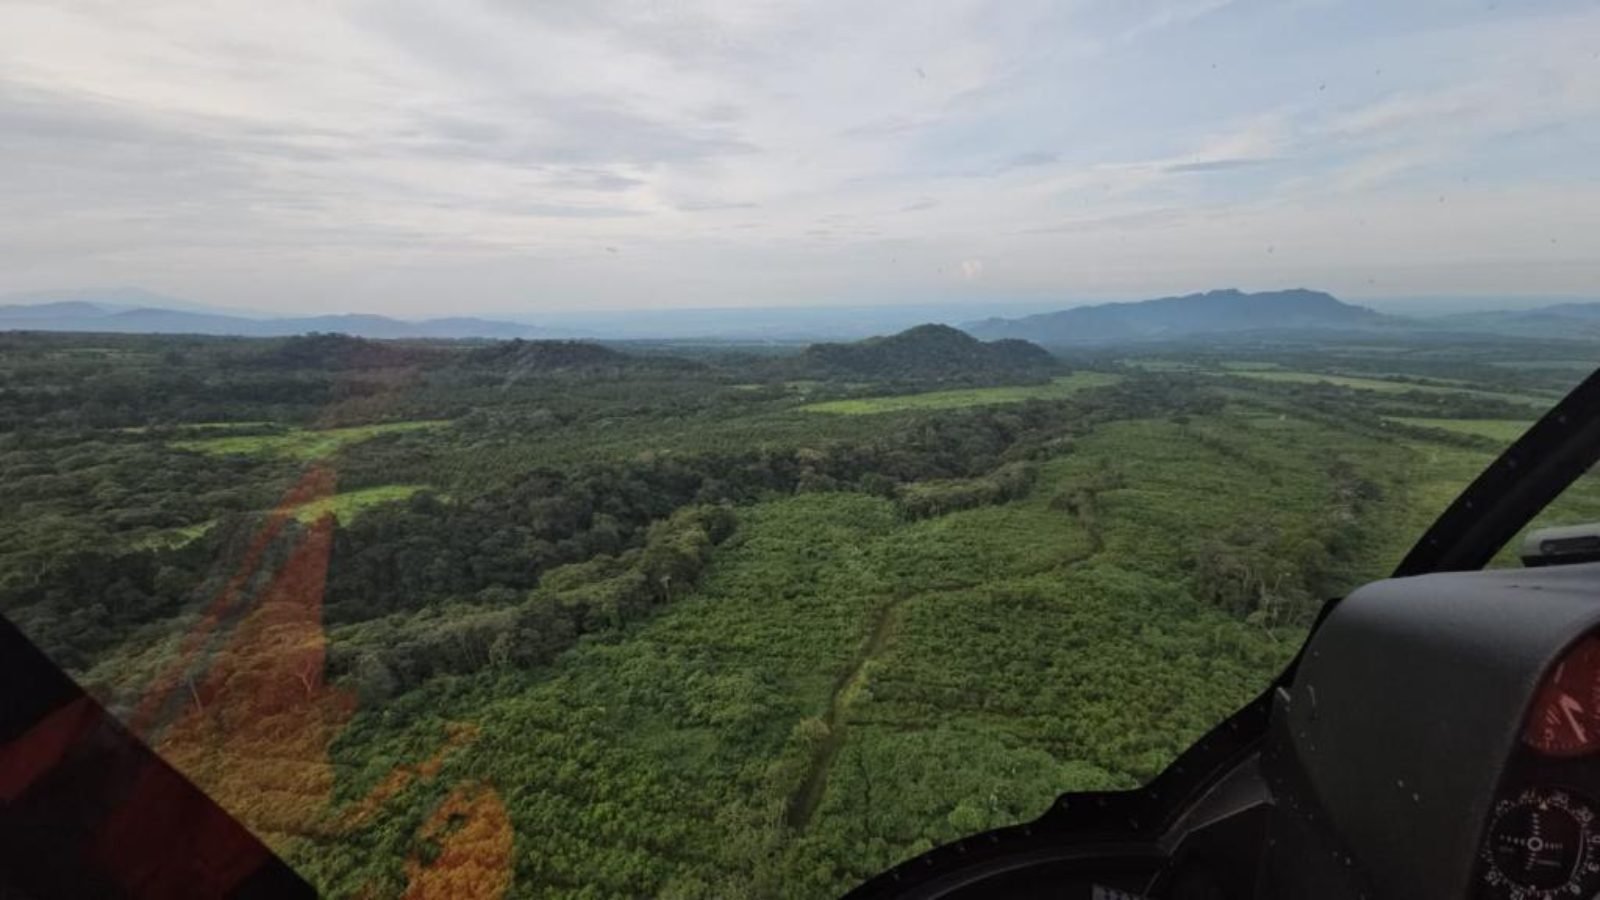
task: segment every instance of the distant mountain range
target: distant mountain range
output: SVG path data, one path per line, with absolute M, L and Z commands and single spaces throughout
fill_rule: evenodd
M 405 320 L 379 315 L 330 315 L 284 317 L 214 308 L 134 289 L 53 293 L 0 297 L 0 330 L 136 333 L 166 333 L 263 337 L 321 332 L 380 339 L 466 338 L 538 340 L 556 338 L 643 339 L 789 343 L 850 339 L 896 331 L 916 322 L 961 322 L 963 307 L 888 306 L 867 310 L 821 308 L 799 309 L 661 310 L 631 314 L 610 311 L 550 313 L 538 324 L 469 317 Z M 1318 291 L 1303 289 L 1250 293 L 1230 289 L 1143 301 L 1108 303 L 1038 313 L 1039 306 L 988 306 L 1025 314 L 964 322 L 959 329 L 985 341 L 1017 339 L 1052 348 L 1200 338 L 1213 339 L 1290 334 L 1312 337 L 1337 332 L 1448 336 L 1466 334 L 1515 337 L 1600 340 L 1600 303 L 1561 303 L 1531 309 L 1426 316 L 1386 315 Z
M 331 315 L 304 317 L 257 318 L 213 312 L 150 307 L 124 308 L 114 304 L 79 300 L 55 300 L 46 302 L 0 306 L 0 331 L 15 330 L 117 333 L 158 333 L 271 337 L 314 333 L 341 333 L 359 337 L 387 339 L 416 338 L 535 338 L 547 335 L 544 330 L 524 324 L 465 317 L 456 317 L 409 321 L 377 315 Z
M 955 322 L 975 314 L 971 303 L 891 304 L 871 307 L 787 307 L 556 310 L 540 313 L 538 324 L 482 318 L 457 318 L 411 321 L 382 316 L 279 316 L 269 312 L 209 306 L 136 288 L 113 288 L 19 293 L 0 296 L 0 330 L 22 330 L 270 336 L 332 330 L 370 338 L 595 338 L 611 340 L 697 340 L 790 344 L 858 339 L 896 332 L 923 322 Z M 1050 304 L 1001 301 L 986 301 L 981 308 L 1005 315 L 1021 315 L 1049 309 Z M 197 318 L 162 314 L 193 313 Z
M 1210 334 L 1278 330 L 1363 329 L 1395 324 L 1393 320 L 1365 307 L 1345 303 L 1326 293 L 1301 289 L 1249 294 L 1232 289 L 1142 301 L 1091 305 L 1014 319 L 991 318 L 961 326 L 965 331 L 983 339 L 1023 338 L 1047 345 L 1104 344 L 1171 339 Z

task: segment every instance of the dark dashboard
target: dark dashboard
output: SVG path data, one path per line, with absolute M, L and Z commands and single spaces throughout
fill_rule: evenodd
M 1325 896 L 1539 898 L 1552 888 L 1585 898 L 1578 833 L 1556 845 L 1545 840 L 1555 826 L 1557 806 L 1571 807 L 1580 817 L 1600 786 L 1600 760 L 1584 747 L 1600 728 L 1600 667 L 1589 666 L 1591 636 L 1600 620 L 1600 566 L 1591 564 L 1391 579 L 1366 586 L 1339 604 L 1312 637 L 1291 684 L 1282 690 L 1263 754 L 1277 795 L 1300 814 L 1278 817 L 1285 827 L 1307 833 L 1307 845 L 1347 860 L 1346 890 Z M 1283 873 L 1277 896 L 1298 896 L 1314 887 Z
M 1569 649 L 1543 681 L 1525 720 L 1520 742 L 1503 773 L 1479 855 L 1479 896 L 1512 900 L 1554 900 L 1561 897 L 1594 897 L 1600 890 L 1600 734 L 1600 636 L 1590 635 Z

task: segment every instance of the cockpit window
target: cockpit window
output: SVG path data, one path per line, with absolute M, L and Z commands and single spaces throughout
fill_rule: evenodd
M 1137 787 L 1283 671 L 1326 600 L 1382 576 L 1493 458 L 1596 363 L 1594 178 L 1596 11 L 1566 4 L 1407 8 L 1368 3 L 938 3 L 933 6 L 474 3 L 383 6 L 9 3 L 0 16 L 0 612 L 136 734 L 329 896 L 827 898 L 934 845 L 1038 816 L 1064 791 Z M 1600 523 L 1600 480 L 1585 476 L 1531 528 Z M 1553 555 L 1600 538 L 1580 529 L 1546 537 Z M 1525 534 L 1496 563 L 1518 565 Z

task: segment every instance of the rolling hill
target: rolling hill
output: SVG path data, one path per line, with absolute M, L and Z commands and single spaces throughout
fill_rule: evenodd
M 1046 350 L 1028 341 L 1009 339 L 984 342 L 948 325 L 924 324 L 890 336 L 874 338 L 854 343 L 824 343 L 810 345 L 799 355 L 802 367 L 816 374 L 866 378 L 945 379 L 1009 377 L 1043 375 L 1057 369 L 1057 363 Z

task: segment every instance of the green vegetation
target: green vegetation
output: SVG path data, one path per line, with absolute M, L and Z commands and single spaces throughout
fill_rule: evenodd
M 864 397 L 814 403 L 799 407 L 804 411 L 850 415 L 861 415 L 908 410 L 929 410 L 950 409 L 991 404 L 1015 403 L 1033 399 L 1059 399 L 1089 388 L 1100 387 L 1116 383 L 1120 376 L 1097 372 L 1078 372 L 1071 375 L 1055 377 L 1045 384 L 937 391 L 891 396 Z
M 330 513 L 342 522 L 349 523 L 363 510 L 373 505 L 406 499 L 426 487 L 415 485 L 386 485 L 335 494 L 301 503 L 290 510 L 297 520 L 307 523 L 313 522 Z M 198 538 L 216 524 L 217 520 L 205 521 L 149 533 L 138 538 L 134 545 L 139 549 L 178 548 Z
M 449 423 L 440 421 L 413 421 L 321 430 L 292 429 L 282 433 L 182 440 L 170 442 L 173 448 L 215 455 L 247 455 L 278 456 L 307 461 L 326 457 L 346 446 L 382 435 L 442 427 Z
M 1194 362 L 1179 360 L 1148 358 L 1138 358 L 1118 361 L 1122 365 L 1150 372 L 1191 372 L 1203 367 Z
M 1591 373 L 1596 367 L 1595 361 L 1587 359 L 1550 359 L 1538 360 L 1530 359 L 1528 360 L 1502 360 L 1493 362 L 1492 365 L 1516 369 L 1572 371 L 1584 375 Z
M 1469 389 L 1451 385 L 1316 373 L 1234 369 L 1232 373 L 1240 376 L 1284 383 L 1327 384 L 1358 390 L 1391 393 L 1415 392 L 1441 394 L 1455 394 L 1532 406 L 1542 409 L 1551 405 L 1558 397 L 1539 397 L 1493 391 Z
M 295 506 L 292 511 L 295 517 L 302 522 L 313 522 L 330 513 L 342 522 L 349 523 L 363 510 L 374 505 L 403 500 L 426 488 L 419 485 L 383 485 L 334 494 Z
M 157 549 L 165 547 L 174 548 L 181 547 L 201 536 L 215 524 L 214 519 L 202 522 L 149 533 L 137 539 L 133 544 L 139 549 Z
M 1139 348 L 1044 364 L 1026 347 L 979 350 L 936 330 L 901 340 L 800 354 L 639 356 L 572 342 L 385 344 L 328 336 L 268 341 L 139 337 L 0 336 L 7 381 L 0 408 L 0 610 L 128 719 L 172 759 L 329 895 L 397 896 L 445 859 L 509 883 L 508 897 L 823 898 L 940 841 L 1037 816 L 1061 791 L 1138 785 L 1278 673 L 1323 601 L 1386 572 L 1542 400 L 1572 383 L 1572 371 L 1507 368 L 1529 345 Z M 1546 516 L 1549 523 L 1600 519 L 1600 478 L 1587 478 Z M 239 729 L 220 744 L 200 740 L 216 721 Z M 935 345 L 961 351 L 942 363 L 914 350 Z
M 1533 423 L 1528 420 L 1471 419 L 1433 419 L 1398 417 L 1389 417 L 1389 421 L 1420 428 L 1434 428 L 1459 433 L 1485 437 L 1504 445 L 1508 445 L 1525 433 Z
M 185 423 L 180 430 L 191 431 L 265 430 L 273 430 L 273 423 L 268 421 L 246 421 L 242 422 L 201 422 Z M 137 434 L 147 433 L 152 430 L 152 426 L 126 426 L 116 430 L 126 433 Z

